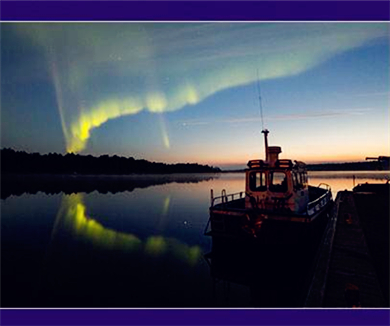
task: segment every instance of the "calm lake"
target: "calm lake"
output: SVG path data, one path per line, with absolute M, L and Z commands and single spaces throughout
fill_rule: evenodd
M 3 307 L 212 307 L 301 306 L 298 288 L 302 288 L 304 282 L 290 276 L 289 269 L 310 268 L 305 257 L 292 257 L 288 248 L 271 249 L 256 253 L 256 257 L 249 257 L 251 266 L 225 252 L 224 258 L 231 261 L 216 268 L 207 256 L 212 247 L 212 239 L 203 235 L 208 219 L 208 209 L 210 202 L 210 189 L 214 189 L 214 195 L 218 196 L 224 188 L 229 193 L 244 191 L 244 173 L 228 173 L 224 174 L 198 176 L 195 181 L 181 176 L 179 182 L 173 182 L 173 178 L 164 183 L 112 194 L 98 192 L 50 195 L 45 193 L 13 195 L 1 201 L 1 298 Z M 355 184 L 368 182 L 381 183 L 389 178 L 389 172 L 309 172 L 309 183 L 314 186 L 324 182 L 331 186 L 334 199 L 338 191 L 353 188 L 355 175 Z M 245 266 L 261 269 L 261 280 L 254 281 Z

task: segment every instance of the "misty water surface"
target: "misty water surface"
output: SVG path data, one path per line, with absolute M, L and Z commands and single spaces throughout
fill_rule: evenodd
M 265 306 L 273 300 L 271 305 L 288 306 L 299 306 L 297 299 L 284 293 L 279 285 L 281 276 L 272 270 L 274 264 L 279 267 L 286 258 L 281 251 L 272 257 L 258 253 L 256 264 L 267 268 L 268 282 L 271 286 L 266 289 L 230 281 L 218 282 L 210 276 L 210 266 L 204 255 L 211 251 L 212 240 L 203 234 L 208 218 L 208 209 L 210 202 L 210 189 L 214 189 L 214 196 L 219 195 L 224 188 L 229 193 L 244 191 L 244 173 L 229 173 L 205 176 L 203 181 L 185 183 L 171 182 L 112 194 L 98 192 L 49 195 L 41 192 L 9 197 L 1 202 L 1 263 L 2 307 L 206 307 Z M 310 184 L 315 185 L 325 182 L 331 185 L 334 199 L 338 190 L 352 189 L 354 174 L 356 184 L 368 182 L 385 182 L 389 172 L 312 172 L 310 176 Z M 280 293 L 278 298 L 270 298 L 270 292 Z

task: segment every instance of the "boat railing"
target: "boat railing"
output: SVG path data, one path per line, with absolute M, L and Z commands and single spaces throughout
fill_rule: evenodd
M 328 184 L 324 183 L 320 183 L 318 186 L 318 188 L 324 187 L 325 190 L 330 191 L 331 189 L 331 188 Z
M 322 209 L 331 199 L 331 188 L 328 184 L 322 183 L 318 184 L 318 188 L 322 188 L 326 191 L 321 196 L 307 204 L 307 215 L 312 215 L 316 212 Z
M 226 190 L 224 188 L 221 193 L 221 196 L 215 197 L 213 197 L 213 190 L 211 190 L 211 207 L 213 207 L 218 204 L 226 204 L 229 202 L 231 202 L 237 199 L 241 199 L 245 197 L 245 192 L 241 192 L 229 194 L 226 194 Z

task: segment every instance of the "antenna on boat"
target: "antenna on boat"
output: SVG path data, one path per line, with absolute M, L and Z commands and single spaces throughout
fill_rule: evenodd
M 257 88 L 259 101 L 260 113 L 261 117 L 262 131 L 260 131 L 264 134 L 265 148 L 265 160 L 268 161 L 268 139 L 267 139 L 269 131 L 268 130 L 264 128 L 264 124 L 263 113 L 262 102 L 260 86 L 259 77 L 259 69 L 257 69 Z
M 258 93 L 259 103 L 261 118 L 262 130 L 264 130 L 264 125 L 263 114 L 262 101 L 260 88 L 259 75 L 259 69 L 257 69 L 257 89 Z

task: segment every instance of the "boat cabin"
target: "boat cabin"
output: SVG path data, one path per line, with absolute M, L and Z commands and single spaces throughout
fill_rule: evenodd
M 278 159 L 282 149 L 277 146 L 268 146 L 267 136 L 269 132 L 263 129 L 265 144 L 265 160 L 250 160 L 245 171 L 246 177 L 245 197 L 243 192 L 228 194 L 223 189 L 220 197 L 214 197 L 211 189 L 210 217 L 204 233 L 210 235 L 233 236 L 249 235 L 255 237 L 261 237 L 265 243 L 285 243 L 286 239 L 294 241 L 300 237 L 297 232 L 302 235 L 311 230 L 313 225 L 322 225 L 320 221 L 326 221 L 324 214 L 330 206 L 332 198 L 330 186 L 322 183 L 316 187 L 308 185 L 308 180 L 306 164 L 302 162 L 285 159 Z M 311 225 L 308 229 L 304 225 Z M 211 230 L 207 232 L 209 225 Z
M 248 169 L 246 169 L 246 189 L 245 208 L 290 212 L 300 214 L 306 211 L 307 205 L 309 202 L 309 197 L 308 182 L 306 164 L 302 162 L 294 161 L 294 163 L 288 159 L 278 159 L 281 152 L 281 147 L 273 146 L 268 147 L 266 142 L 266 160 L 252 160 L 248 162 Z

